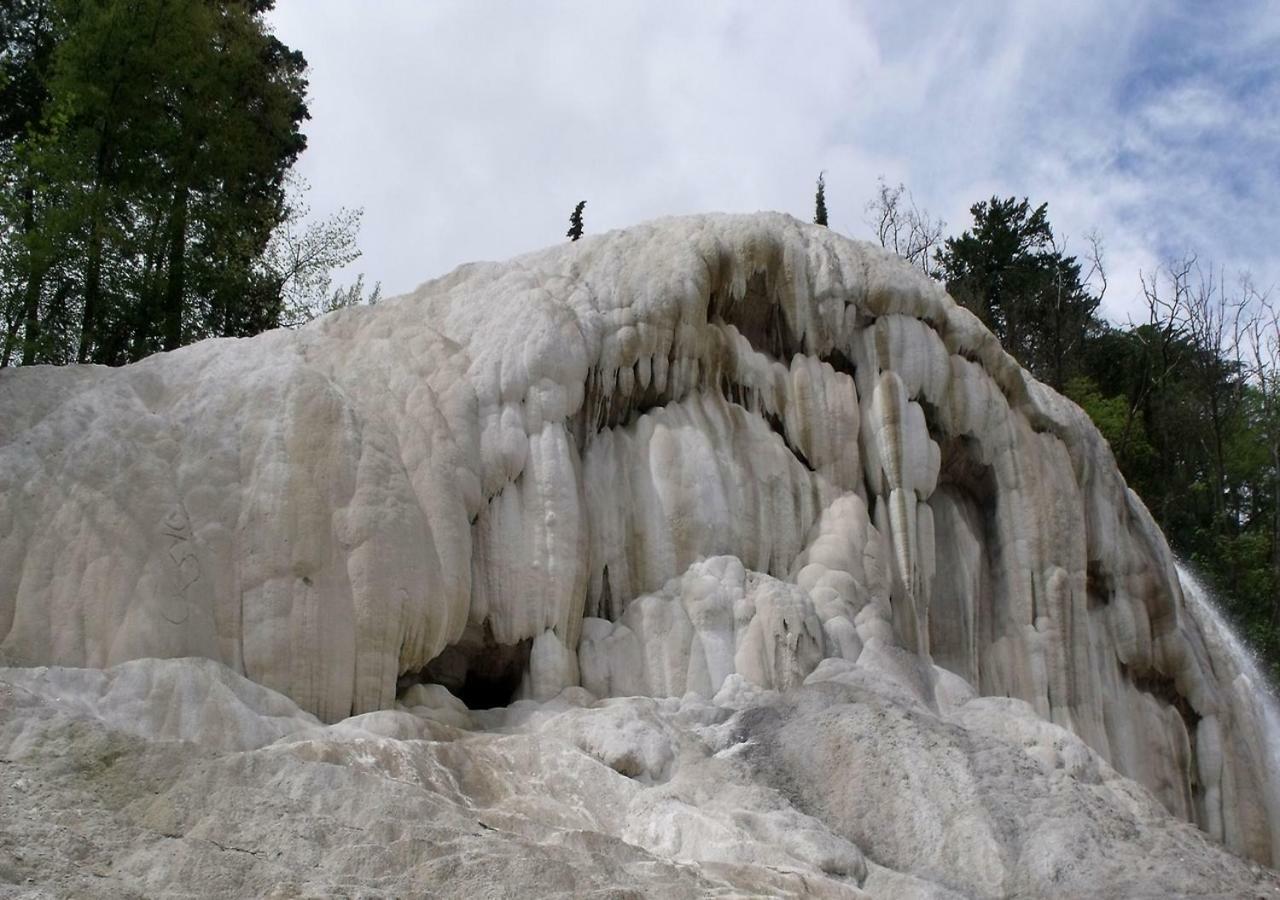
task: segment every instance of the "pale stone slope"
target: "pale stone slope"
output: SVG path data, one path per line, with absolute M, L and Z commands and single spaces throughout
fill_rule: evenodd
M 827 658 L 901 674 L 936 708 L 941 681 L 956 675 L 984 695 L 1015 697 L 1079 737 L 1182 817 L 1255 860 L 1280 860 L 1280 810 L 1255 695 L 1239 665 L 1186 603 L 1167 546 L 1139 501 L 1124 486 L 1106 446 L 1081 411 L 1026 375 L 981 325 L 934 284 L 878 249 L 775 214 L 668 219 L 496 264 L 471 265 L 375 308 L 341 311 L 297 331 L 202 343 L 119 370 L 83 368 L 0 371 L 0 654 L 9 664 L 105 667 L 140 657 L 204 656 L 288 697 L 326 723 L 388 707 L 417 680 L 445 685 L 476 703 L 522 695 L 544 700 L 578 684 L 599 695 L 714 695 L 736 676 L 763 689 L 796 687 Z
M 954 695 L 936 712 L 910 686 L 845 661 L 829 660 L 787 695 L 753 689 L 735 675 L 715 700 L 627 698 L 595 702 L 578 687 L 545 704 L 522 700 L 508 709 L 469 713 L 441 690 L 413 689 L 406 705 L 324 726 L 291 702 L 210 660 L 139 660 L 101 671 L 51 668 L 0 669 L 0 897 L 206 898 L 579 897 L 612 898 L 788 897 L 895 900 L 1056 896 L 1113 898 L 1280 897 L 1280 877 L 1227 852 L 1194 826 L 1170 817 L 1146 791 L 1118 775 L 1069 732 L 1044 722 L 1020 701 Z

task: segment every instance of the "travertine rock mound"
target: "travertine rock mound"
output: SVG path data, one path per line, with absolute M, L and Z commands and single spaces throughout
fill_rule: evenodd
M 761 691 L 734 674 L 715 700 L 636 697 L 595 701 L 575 687 L 549 702 L 519 701 L 508 709 L 468 712 L 442 689 L 415 690 L 408 704 L 324 725 L 286 699 L 209 660 L 137 660 L 103 671 L 59 668 L 0 669 L 0 897 L 363 897 L 654 897 L 931 898 L 990 897 L 1280 897 L 1280 877 L 1229 853 L 1196 827 L 1171 817 L 1144 789 L 1119 775 L 1072 734 L 1041 719 L 1022 701 L 955 695 L 943 711 L 873 667 L 828 659 L 792 692 Z
M 522 697 L 544 702 L 578 686 L 595 696 L 716 697 L 731 689 L 792 690 L 835 665 L 854 682 L 871 671 L 935 716 L 968 693 L 1009 698 L 1077 736 L 1104 760 L 1232 849 L 1269 865 L 1280 859 L 1280 804 L 1259 696 L 1204 608 L 1186 600 L 1166 544 L 1083 412 L 1028 376 L 943 289 L 879 250 L 777 214 L 669 219 L 496 264 L 471 265 L 378 307 L 337 312 L 301 329 L 199 344 L 119 370 L 86 367 L 0 371 L 0 657 L 11 666 L 108 667 L 143 657 L 206 657 L 284 696 L 325 723 L 393 708 L 398 701 L 458 696 L 432 716 L 441 723 Z M 939 843 L 930 878 L 971 850 L 990 860 L 988 881 L 965 882 L 964 891 L 1021 884 L 1002 823 L 967 836 L 969 849 Z M 891 739 L 867 721 L 846 739 L 830 738 L 827 763 L 861 767 L 867 748 Z M 825 745 L 789 747 L 781 730 L 767 770 L 783 774 Z M 623 753 L 645 778 L 661 777 L 661 752 Z M 834 811 L 844 839 L 862 846 L 849 812 Z M 914 845 L 888 843 L 875 859 L 904 859 Z M 179 689 L 159 703 L 187 705 Z

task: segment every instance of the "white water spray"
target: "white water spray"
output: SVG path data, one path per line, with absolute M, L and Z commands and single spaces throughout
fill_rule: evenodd
M 1266 800 L 1270 821 L 1280 821 L 1276 817 L 1280 810 L 1280 704 L 1256 657 L 1245 645 L 1197 577 L 1182 564 L 1178 562 L 1177 570 L 1187 609 L 1198 626 L 1215 660 L 1227 659 L 1234 668 L 1232 687 L 1234 702 L 1252 714 L 1245 718 L 1259 723 L 1258 745 L 1253 748 L 1269 782 Z M 1272 839 L 1273 859 L 1280 859 L 1280 834 Z

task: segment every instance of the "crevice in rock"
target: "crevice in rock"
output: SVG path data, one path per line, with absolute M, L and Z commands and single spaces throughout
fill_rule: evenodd
M 1154 697 L 1176 710 L 1182 718 L 1190 740 L 1193 754 L 1195 750 L 1197 727 L 1202 717 L 1192 706 L 1185 696 L 1177 689 L 1175 680 L 1170 676 L 1153 669 L 1136 671 L 1122 662 L 1119 663 L 1121 674 L 1129 680 L 1137 689 Z
M 779 415 L 762 409 L 759 414 L 769 426 L 772 431 L 778 436 L 791 454 L 810 472 L 816 473 L 816 470 L 802 451 L 792 443 L 787 434 L 783 420 Z
M 831 366 L 833 370 L 855 379 L 856 374 L 856 366 L 846 353 L 837 347 L 833 347 L 829 352 L 821 356 L 820 360 Z
M 607 429 L 630 424 L 649 411 L 664 406 L 673 399 L 666 391 L 661 391 L 652 383 L 627 395 L 618 389 L 618 373 L 612 373 L 612 382 L 606 385 L 606 372 L 594 367 L 588 375 L 582 404 L 572 423 L 572 430 L 580 451 L 584 450 L 591 437 Z M 639 367 L 642 363 L 637 361 L 631 369 L 635 386 L 640 384 Z
M 1177 688 L 1175 680 L 1170 676 L 1153 669 L 1135 671 L 1121 661 L 1119 667 L 1121 675 L 1142 692 L 1154 697 L 1175 710 L 1182 720 L 1187 736 L 1188 757 L 1185 769 L 1190 800 L 1203 828 L 1205 797 L 1199 775 L 1199 765 L 1198 726 L 1202 718 L 1189 701 Z
M 587 399 L 571 427 L 581 455 L 585 454 L 594 436 L 610 429 L 632 427 L 642 415 L 660 410 L 682 400 L 656 390 L 652 384 L 641 394 L 632 396 L 630 404 L 619 404 L 616 395 L 606 400 L 601 397 L 595 401 L 595 408 L 603 411 L 594 415 L 594 422 L 586 422 L 594 403 L 590 400 L 598 382 L 594 377 L 588 381 Z M 694 390 L 717 390 L 726 402 L 762 419 L 781 440 L 788 450 L 808 471 L 816 473 L 816 469 L 802 450 L 795 445 L 787 433 L 782 415 L 768 409 L 761 398 L 750 389 L 722 374 L 714 385 L 699 384 Z M 853 365 L 843 358 L 851 374 Z
M 936 556 L 938 571 L 929 619 L 929 640 L 935 663 L 965 678 L 985 694 L 994 686 L 985 683 L 988 673 L 982 664 L 994 639 L 993 629 L 995 596 L 1000 590 L 1000 548 L 995 536 L 1000 530 L 996 519 L 997 487 L 993 469 L 981 462 L 975 439 L 955 435 L 940 441 L 941 462 L 938 484 L 930 500 L 936 515 Z M 953 534 L 938 509 L 949 499 L 951 514 L 958 518 L 948 524 L 972 534 L 973 544 L 960 540 L 960 532 Z M 963 585 L 958 577 L 964 573 L 975 580 Z
M 713 292 L 708 301 L 707 321 L 734 327 L 754 350 L 784 365 L 795 355 L 803 352 L 803 342 L 790 325 L 783 305 L 771 296 L 766 272 L 752 274 L 742 298 L 727 297 Z M 671 391 L 669 384 L 660 390 L 652 379 L 643 389 L 640 366 L 653 364 L 651 360 L 641 360 L 632 365 L 630 374 L 633 387 L 629 392 L 619 389 L 619 372 L 609 372 L 594 366 L 588 374 L 582 405 L 571 427 L 580 452 L 584 451 L 592 436 L 606 429 L 630 425 L 647 412 L 684 398 Z M 832 353 L 839 362 L 840 370 L 852 375 L 853 365 L 838 349 Z M 751 408 L 745 400 L 730 395 L 735 385 L 728 390 L 722 385 L 721 390 L 730 401 Z M 676 348 L 672 345 L 667 361 L 668 372 L 674 371 L 677 365 Z M 705 389 L 706 372 L 700 372 L 693 389 Z
M 921 407 L 924 416 L 927 430 L 930 437 L 940 448 L 949 438 L 940 423 L 941 419 L 940 411 L 937 406 L 931 402 L 922 393 L 912 399 Z
M 980 507 L 992 506 L 996 493 L 996 481 L 992 468 L 980 461 L 975 439 L 964 435 L 944 437 L 939 443 L 941 461 L 938 480 L 938 486 L 946 484 L 954 486 L 977 501 Z
M 615 611 L 613 608 L 612 587 L 609 576 L 609 566 L 605 564 L 602 571 L 601 580 L 602 587 L 598 602 L 584 611 L 586 615 L 606 619 L 610 621 L 617 621 L 621 614 L 621 609 Z
M 1088 562 L 1086 572 L 1086 585 L 1087 607 L 1090 611 L 1104 607 L 1110 604 L 1114 595 L 1114 587 L 1110 574 L 1099 560 L 1093 559 Z

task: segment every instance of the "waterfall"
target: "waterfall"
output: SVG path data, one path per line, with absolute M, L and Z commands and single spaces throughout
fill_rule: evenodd
M 1280 705 L 1269 679 L 1260 666 L 1256 657 L 1226 620 L 1221 610 L 1199 578 L 1185 564 L 1178 562 L 1177 571 L 1187 609 L 1202 634 L 1215 664 L 1226 659 L 1235 672 L 1231 685 L 1235 702 L 1248 714 L 1244 718 L 1258 724 L 1254 753 L 1267 779 L 1265 803 L 1270 821 L 1280 823 Z M 1280 859 L 1280 834 L 1272 834 L 1273 859 Z

